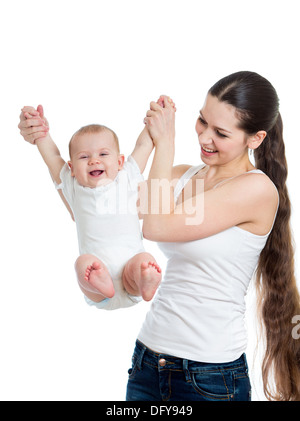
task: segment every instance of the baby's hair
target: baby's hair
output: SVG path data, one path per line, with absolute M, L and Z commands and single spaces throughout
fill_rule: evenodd
M 78 136 L 86 134 L 95 133 L 100 133 L 106 131 L 110 131 L 113 136 L 118 152 L 119 153 L 120 153 L 119 142 L 118 138 L 115 132 L 109 128 L 103 125 L 96 124 L 92 124 L 85 126 L 81 127 L 78 131 L 75 132 L 70 140 L 69 145 L 69 154 L 71 158 L 71 144 L 73 139 Z

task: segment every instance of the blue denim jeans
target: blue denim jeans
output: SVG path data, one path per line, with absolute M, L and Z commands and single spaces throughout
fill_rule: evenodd
M 137 341 L 132 360 L 132 368 L 128 370 L 129 375 L 126 400 L 129 401 L 251 401 L 251 387 L 248 372 L 248 368 L 245 354 L 235 361 L 226 363 L 204 363 L 178 358 L 164 354 L 158 354 L 149 349 L 139 341 Z

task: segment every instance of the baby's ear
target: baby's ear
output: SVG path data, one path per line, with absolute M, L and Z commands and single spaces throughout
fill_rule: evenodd
M 125 159 L 125 156 L 121 154 L 118 156 L 118 168 L 120 171 L 123 167 Z
M 71 171 L 71 175 L 74 176 L 73 167 L 72 163 L 73 162 L 69 161 L 67 163 Z

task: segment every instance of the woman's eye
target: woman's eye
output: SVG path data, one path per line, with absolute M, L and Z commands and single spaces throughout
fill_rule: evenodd
M 201 117 L 199 117 L 199 120 L 201 124 L 206 125 L 206 121 Z
M 227 136 L 221 133 L 217 130 L 216 132 L 218 136 L 222 138 L 226 138 Z

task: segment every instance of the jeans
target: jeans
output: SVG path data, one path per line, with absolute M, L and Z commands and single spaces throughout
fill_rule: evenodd
M 178 358 L 164 354 L 158 354 L 149 349 L 137 339 L 136 345 L 132 359 L 132 368 L 128 370 L 129 375 L 126 400 L 129 401 L 251 401 L 251 387 L 248 372 L 248 368 L 245 354 L 233 362 L 223 363 L 204 363 Z

